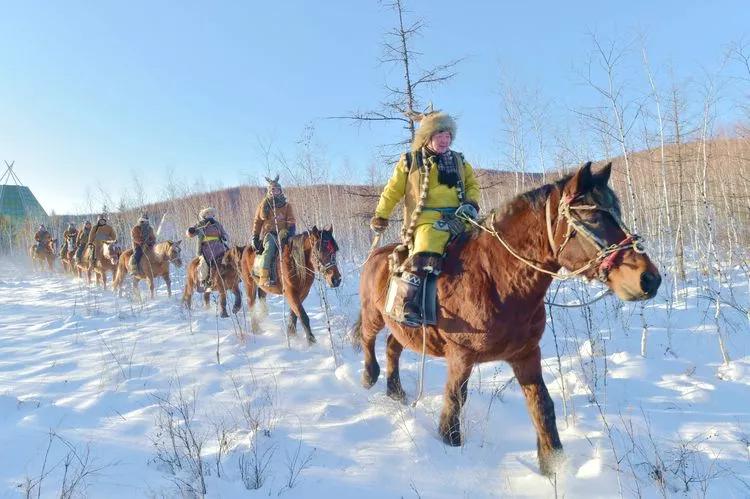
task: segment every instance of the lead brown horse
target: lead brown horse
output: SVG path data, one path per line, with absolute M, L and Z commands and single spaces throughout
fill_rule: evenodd
M 509 362 L 524 394 L 537 435 L 538 457 L 541 473 L 553 475 L 558 455 L 563 453 L 556 426 L 554 405 L 543 380 L 539 343 L 546 324 L 544 297 L 554 275 L 562 268 L 590 279 L 600 279 L 622 300 L 630 301 L 653 298 L 661 282 L 659 272 L 638 244 L 638 237 L 630 233 L 622 222 L 617 197 L 608 185 L 612 164 L 593 174 L 589 162 L 572 175 L 517 197 L 483 223 L 483 228 L 465 242 L 460 252 L 448 253 L 438 284 L 439 311 L 437 326 L 426 326 L 426 353 L 447 359 L 448 376 L 438 430 L 446 444 L 461 445 L 460 412 L 467 396 L 467 385 L 473 366 L 478 363 L 500 360 Z M 368 389 L 377 381 L 380 370 L 374 350 L 376 335 L 386 324 L 392 333 L 387 340 L 387 395 L 398 400 L 406 399 L 399 377 L 399 357 L 404 347 L 421 353 L 423 344 L 423 331 L 396 323 L 384 314 L 384 305 L 389 276 L 387 257 L 392 250 L 391 246 L 375 251 L 364 267 L 360 282 L 361 314 L 355 334 L 361 334 L 365 362 L 362 383 Z
M 161 277 L 166 282 L 168 297 L 172 296 L 171 286 L 170 263 L 178 267 L 182 267 L 181 250 L 181 240 L 175 242 L 168 240 L 155 245 L 152 251 L 144 252 L 140 262 L 141 270 L 137 273 L 132 275 L 134 293 L 139 296 L 139 281 L 147 280 L 152 300 L 155 295 L 155 286 L 154 282 L 157 277 Z M 134 249 L 128 249 L 122 253 L 118 263 L 117 272 L 113 282 L 113 289 L 118 289 L 122 294 L 122 285 L 128 273 L 128 266 Z
M 233 246 L 227 250 L 221 258 L 211 265 L 211 288 L 219 292 L 219 303 L 222 317 L 229 317 L 227 310 L 227 291 L 231 290 L 234 295 L 234 303 L 231 311 L 236 314 L 242 307 L 240 284 L 240 262 L 244 248 L 243 246 Z M 196 291 L 198 282 L 197 270 L 200 258 L 196 257 L 188 265 L 183 296 L 183 303 L 189 310 L 192 305 L 192 295 Z M 202 292 L 205 308 L 210 305 L 211 292 Z
M 257 256 L 253 247 L 246 247 L 242 259 L 241 271 L 251 315 L 252 327 L 255 332 L 258 328 L 255 311 L 256 289 L 262 289 L 261 300 L 264 300 L 265 293 L 284 295 L 290 308 L 287 334 L 296 335 L 297 318 L 301 320 L 309 344 L 316 342 L 310 327 L 309 318 L 302 304 L 309 293 L 316 273 L 322 275 L 329 287 L 338 287 L 341 282 L 341 276 L 336 263 L 337 244 L 333 236 L 333 226 L 320 230 L 315 226 L 311 229 L 291 238 L 289 243 L 285 244 L 281 252 L 281 258 L 277 258 L 275 275 L 279 276 L 277 284 L 270 286 L 259 286 L 251 271 Z M 300 261 L 295 261 L 294 248 L 297 244 L 302 253 Z

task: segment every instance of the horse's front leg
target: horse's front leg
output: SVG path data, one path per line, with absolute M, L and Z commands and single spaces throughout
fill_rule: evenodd
M 311 330 L 309 318 L 301 302 L 300 298 L 293 294 L 293 291 L 285 292 L 285 295 L 290 305 L 291 310 L 300 320 L 304 328 L 308 344 L 316 343 L 316 339 Z M 288 286 L 284 289 L 291 290 L 292 286 Z
M 155 299 L 155 279 L 153 275 L 150 275 L 147 279 L 150 292 L 150 295 L 151 299 Z
M 219 304 L 221 312 L 219 317 L 225 318 L 229 317 L 227 310 L 227 289 L 222 285 L 219 290 Z
M 188 277 L 186 280 L 183 293 L 182 301 L 184 306 L 190 311 L 192 305 L 193 285 L 191 279 Z
M 446 355 L 448 367 L 448 377 L 445 389 L 443 407 L 440 418 L 439 431 L 442 438 L 445 443 L 452 446 L 460 446 L 462 442 L 460 423 L 461 412 L 467 398 L 469 380 L 473 366 L 473 360 L 462 352 L 454 350 Z
M 171 287 L 171 278 L 169 273 L 167 272 L 163 277 L 164 280 L 166 284 L 168 295 L 171 299 L 172 294 Z
M 562 445 L 557 431 L 554 404 L 550 396 L 542 376 L 541 355 L 538 345 L 532 354 L 523 359 L 511 362 L 511 366 L 524 394 L 529 412 L 537 433 L 537 443 L 538 459 L 541 473 L 546 476 L 554 475 L 557 463 L 562 457 Z

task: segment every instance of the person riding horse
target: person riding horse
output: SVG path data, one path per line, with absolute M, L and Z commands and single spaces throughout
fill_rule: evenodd
M 277 253 L 296 232 L 296 221 L 292 207 L 284 196 L 278 175 L 273 179 L 266 178 L 268 187 L 266 195 L 257 208 L 254 220 L 252 242 L 255 249 L 261 258 L 257 267 L 260 286 L 272 286 L 276 284 L 275 263 Z
M 216 210 L 213 208 L 205 208 L 199 212 L 199 221 L 196 225 L 192 226 L 187 229 L 186 236 L 190 238 L 197 236 L 197 252 L 199 256 L 198 277 L 200 282 L 199 287 L 208 292 L 211 274 L 211 266 L 216 266 L 223 256 L 227 249 L 229 236 L 223 227 L 216 219 Z
M 400 279 L 395 280 L 389 315 L 398 321 L 410 326 L 420 325 L 423 321 L 422 292 L 425 279 L 440 274 L 445 248 L 450 240 L 465 230 L 466 224 L 463 218 L 477 219 L 478 215 L 479 186 L 471 166 L 460 153 L 449 149 L 456 133 L 456 124 L 452 117 L 442 112 L 434 112 L 424 115 L 414 115 L 413 120 L 422 122 L 416 132 L 409 152 L 402 155 L 381 195 L 370 226 L 378 235 L 387 229 L 389 216 L 398 202 L 405 197 L 404 208 L 405 212 L 402 239 L 403 244 L 396 251 L 409 250 L 409 258 L 400 266 L 401 274 Z
M 156 243 L 156 238 L 147 214 L 142 214 L 138 221 L 138 224 L 133 227 L 131 231 L 131 235 L 133 247 L 133 253 L 130 266 L 132 273 L 138 273 L 142 272 L 141 266 L 140 262 L 145 252 L 149 252 L 147 256 L 153 254 L 153 248 Z
M 100 214 L 97 220 L 97 225 L 90 231 L 88 239 L 88 245 L 90 249 L 89 269 L 93 268 L 97 258 L 102 254 L 102 247 L 105 241 L 111 241 L 117 238 L 115 230 L 111 226 L 107 224 L 106 216 L 104 214 Z
M 88 240 L 92 226 L 90 221 L 86 220 L 83 226 L 78 233 L 75 245 L 76 246 L 75 253 L 75 258 L 76 262 L 80 263 L 83 257 L 83 254 L 88 242 Z
M 39 228 L 35 234 L 34 238 L 37 244 L 36 247 L 37 252 L 40 252 L 47 248 L 52 238 L 51 235 L 43 224 L 40 224 Z
M 75 244 L 78 237 L 78 230 L 75 226 L 73 222 L 69 222 L 67 228 L 63 233 L 63 244 L 61 245 L 60 254 L 61 259 L 65 257 L 70 253 L 73 253 L 75 250 Z

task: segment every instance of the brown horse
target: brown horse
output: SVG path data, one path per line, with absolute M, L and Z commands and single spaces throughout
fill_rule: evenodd
M 314 280 L 314 273 L 322 275 L 329 287 L 338 287 L 341 282 L 341 275 L 336 264 L 336 254 L 338 246 L 333 236 L 332 226 L 321 230 L 314 226 L 311 230 L 293 237 L 283 248 L 281 258 L 277 259 L 275 275 L 279 276 L 278 284 L 259 287 L 252 273 L 256 254 L 253 247 L 246 247 L 242 259 L 241 270 L 254 332 L 258 329 L 257 318 L 254 312 L 256 288 L 265 292 L 259 294 L 261 301 L 265 299 L 265 293 L 269 293 L 279 295 L 284 295 L 290 307 L 288 327 L 288 335 L 296 335 L 296 323 L 299 316 L 309 344 L 316 341 L 310 327 L 309 318 L 303 306 L 303 301 L 307 296 Z M 295 262 L 293 247 L 295 242 L 299 244 L 303 253 L 304 262 Z
M 72 235 L 67 237 L 63 243 L 64 247 L 61 253 L 61 262 L 63 266 L 64 271 L 75 275 L 76 273 L 75 255 L 76 251 L 76 236 Z
M 122 249 L 116 240 L 111 240 L 102 242 L 102 249 L 101 254 L 97 256 L 93 266 L 90 265 L 91 255 L 91 247 L 85 250 L 81 260 L 77 265 L 79 272 L 85 274 L 87 283 L 91 284 L 91 273 L 95 273 L 95 279 L 97 284 L 101 284 L 103 288 L 107 288 L 107 273 L 111 273 L 114 279 L 120 257 L 122 253 Z
M 236 314 L 241 309 L 240 270 L 240 261 L 245 246 L 234 246 L 226 251 L 219 261 L 211 265 L 211 288 L 219 292 L 219 302 L 221 310 L 221 317 L 229 317 L 227 310 L 227 290 L 231 290 L 235 296 L 232 312 Z M 199 263 L 199 258 L 195 257 L 188 266 L 183 297 L 183 304 L 190 310 L 192 303 L 192 294 L 196 291 L 198 280 L 197 270 Z M 210 292 L 203 292 L 203 300 L 206 307 L 210 306 Z
M 55 250 L 58 239 L 51 239 L 44 243 L 40 244 L 36 243 L 29 247 L 29 252 L 32 262 L 32 267 L 38 267 L 39 270 L 44 270 L 45 263 L 47 264 L 49 271 L 54 271 L 54 262 L 56 254 Z
M 141 271 L 133 276 L 133 289 L 135 294 L 139 296 L 139 282 L 144 279 L 148 282 L 151 298 L 155 297 L 155 289 L 154 282 L 156 277 L 160 277 L 166 282 L 168 296 L 172 297 L 170 270 L 170 264 L 174 264 L 178 268 L 182 266 L 181 251 L 181 240 L 176 242 L 169 240 L 155 245 L 152 252 L 144 252 L 140 263 Z M 117 272 L 113 282 L 113 289 L 119 289 L 120 295 L 122 294 L 122 285 L 128 273 L 128 265 L 134 250 L 128 249 L 122 253 L 118 263 Z
M 545 476 L 554 473 L 557 456 L 562 456 L 562 446 L 557 432 L 553 402 L 543 381 L 539 343 L 546 324 L 544 297 L 553 277 L 561 267 L 590 279 L 599 278 L 621 299 L 629 301 L 653 298 L 662 280 L 658 271 L 639 245 L 637 236 L 630 234 L 621 221 L 618 199 L 608 185 L 611 163 L 595 174 L 588 163 L 572 175 L 517 197 L 483 223 L 483 229 L 465 241 L 461 250 L 449 253 L 438 283 L 439 312 L 437 325 L 425 327 L 425 349 L 429 355 L 447 358 L 448 375 L 439 427 L 444 443 L 461 445 L 460 411 L 467 397 L 467 384 L 474 364 L 498 360 L 509 362 L 526 398 L 528 408 L 537 433 L 537 446 L 540 469 Z M 404 347 L 421 353 L 423 345 L 423 329 L 399 325 L 384 314 L 384 303 L 389 274 L 387 258 L 392 247 L 377 249 L 364 266 L 360 285 L 361 311 L 355 335 L 361 334 L 365 362 L 362 383 L 368 389 L 378 380 L 380 370 L 375 354 L 375 337 L 386 324 L 392 333 L 387 340 L 387 395 L 398 400 L 406 399 L 399 377 L 399 357 Z

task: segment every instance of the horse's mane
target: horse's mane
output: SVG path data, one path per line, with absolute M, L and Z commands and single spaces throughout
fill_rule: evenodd
M 574 174 L 567 174 L 552 182 L 535 188 L 514 197 L 496 209 L 493 209 L 483 222 L 494 215 L 496 222 L 521 212 L 529 208 L 535 210 L 543 208 L 552 191 L 562 191 L 565 185 L 573 178 Z M 610 206 L 618 213 L 620 213 L 620 203 L 608 185 L 597 182 L 593 182 L 590 190 L 583 195 L 583 201 L 592 204 Z

